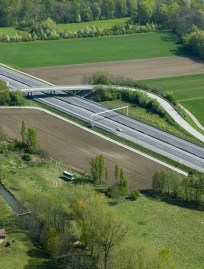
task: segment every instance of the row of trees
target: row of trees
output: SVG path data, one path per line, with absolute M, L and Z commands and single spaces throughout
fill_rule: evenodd
M 117 99 L 120 100 L 133 104 L 145 109 L 149 112 L 159 115 L 161 118 L 165 118 L 169 123 L 172 123 L 172 121 L 158 101 L 152 98 L 148 97 L 148 95 L 144 92 L 137 90 L 132 91 L 124 89 L 117 90 L 116 88 L 111 88 L 111 85 L 109 88 L 100 86 L 99 85 L 96 89 L 96 90 L 88 97 L 97 102 L 112 101 L 113 101 Z M 173 95 L 170 93 L 166 93 L 166 99 L 167 99 Z
M 65 30 L 61 32 L 57 32 L 56 25 L 49 17 L 47 20 L 35 27 L 19 25 L 17 29 L 24 31 L 22 32 L 19 31 L 12 36 L 5 34 L 1 37 L 0 41 L 5 43 L 14 42 L 26 42 L 38 40 L 54 40 L 62 38 L 67 39 L 78 38 L 97 37 L 101 36 L 120 35 L 128 34 L 141 33 L 152 32 L 156 30 L 156 26 L 154 24 L 138 25 L 133 26 L 128 23 L 124 26 L 116 25 L 109 29 L 104 29 L 94 26 L 86 27 L 85 29 L 81 29 L 77 31 L 72 32 L 65 28 Z
M 22 157 L 23 160 L 28 162 L 32 160 L 32 154 L 35 154 L 39 158 L 41 163 L 48 158 L 48 152 L 44 149 L 39 146 L 37 139 L 37 132 L 34 128 L 30 127 L 27 128 L 25 121 L 22 121 L 21 132 L 20 130 L 21 136 L 21 142 L 17 139 L 9 139 L 9 138 L 1 128 L 0 131 L 0 153 L 2 154 L 6 154 L 10 152 L 8 151 L 16 152 L 20 153 Z
M 128 197 L 129 198 L 133 200 L 135 200 L 139 197 L 140 193 L 138 190 L 133 190 L 130 194 L 129 189 L 129 182 L 127 178 L 125 177 L 123 168 L 121 167 L 117 164 L 115 164 L 114 170 L 115 182 L 111 187 L 110 184 L 106 192 L 108 196 L 117 200 L 123 199 Z M 94 182 L 102 184 L 103 182 L 103 178 L 105 175 L 105 183 L 108 184 L 109 174 L 108 168 L 104 166 L 104 158 L 102 154 L 98 156 L 92 157 L 91 162 L 90 160 L 91 170 L 91 176 Z
M 111 85 L 129 86 L 129 87 L 141 89 L 146 91 L 155 93 L 162 96 L 164 98 L 174 105 L 177 105 L 177 100 L 173 93 L 174 92 L 165 91 L 165 90 L 162 86 L 158 85 L 141 83 L 130 78 L 125 78 L 124 76 L 120 75 L 112 75 L 105 73 L 101 71 L 97 71 L 90 75 L 87 75 L 83 76 L 82 81 L 83 84 L 102 85 L 110 85 L 108 92 L 104 90 L 108 88 L 104 88 L 100 86 L 95 89 L 99 91 L 94 94 L 94 99 L 99 102 L 102 101 L 112 100 L 116 99 L 121 98 L 121 94 L 119 93 L 122 91 L 117 91 L 115 88 L 111 88 Z
M 38 0 L 17 0 L 0 0 L 0 26 L 10 26 L 15 25 L 16 22 L 27 21 L 33 19 L 37 21 L 44 21 L 48 16 L 58 23 L 70 23 L 84 21 L 89 21 L 101 19 L 107 19 L 123 17 L 130 17 L 135 9 L 136 3 L 132 0 L 103 0 L 90 1 L 80 0 L 76 1 L 58 0 L 48 0 L 44 1 Z
M 166 2 L 167 1 L 151 0 L 134 1 L 132 0 L 102 0 L 90 1 L 80 0 L 76 1 L 60 0 L 48 0 L 44 1 L 38 0 L 17 0 L 19 1 L 11 0 L 0 0 L 0 26 L 13 26 L 22 22 L 28 22 L 32 20 L 39 22 L 51 17 L 57 23 L 68 23 L 84 21 L 89 21 L 103 19 L 108 19 L 126 17 L 131 17 L 134 22 L 141 24 L 153 21 L 163 25 L 169 26 L 174 29 L 184 32 L 189 25 L 195 24 L 203 28 L 203 4 L 201 0 L 191 1 L 181 1 L 181 0 Z
M 202 174 L 189 175 L 188 177 L 183 177 L 180 175 L 175 173 L 171 173 L 166 171 L 158 171 L 154 174 L 153 179 L 153 181 L 152 185 L 154 190 L 159 193 L 167 195 L 176 199 L 194 203 L 198 205 L 202 205 L 204 202 L 204 175 Z

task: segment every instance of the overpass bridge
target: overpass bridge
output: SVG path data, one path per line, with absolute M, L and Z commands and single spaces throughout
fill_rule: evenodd
M 24 88 L 20 89 L 21 92 L 28 95 L 32 95 L 32 93 L 41 92 L 49 92 L 51 94 L 55 94 L 55 92 L 60 91 L 73 91 L 92 90 L 92 91 L 94 90 L 94 86 L 92 85 L 68 85 L 70 86 L 65 85 L 61 86 L 56 86 L 57 85 L 53 86 L 41 87 L 28 88 Z M 10 89 L 10 91 L 14 91 L 17 89 Z

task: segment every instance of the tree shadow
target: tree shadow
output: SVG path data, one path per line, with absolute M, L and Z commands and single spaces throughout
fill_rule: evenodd
M 75 184 L 76 185 L 84 183 L 82 184 L 94 184 L 94 181 L 91 179 L 87 177 L 78 177 L 80 178 L 76 178 L 72 181 L 74 185 Z
M 171 205 L 176 206 L 183 208 L 199 211 L 204 211 L 204 205 L 199 205 L 195 203 L 182 200 L 178 199 L 175 198 L 167 195 L 162 195 L 158 193 L 153 190 L 141 190 L 140 192 L 146 197 L 153 200 L 157 201 L 161 201 Z
M 53 264 L 52 259 L 49 259 L 49 256 L 43 251 L 39 248 L 35 248 L 33 247 L 27 251 L 27 255 L 31 258 L 28 261 L 27 265 L 24 266 L 24 269 L 39 269 L 37 268 L 44 269 L 57 269 L 57 267 L 54 267 Z

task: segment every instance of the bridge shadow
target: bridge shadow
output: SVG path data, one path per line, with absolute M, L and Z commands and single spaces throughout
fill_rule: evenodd
M 43 95 L 41 94 L 27 95 L 27 98 L 31 99 L 35 99 L 36 98 L 41 99 L 51 97 L 72 97 L 73 95 L 69 93 L 54 93 L 54 94 L 42 92 L 44 93 Z

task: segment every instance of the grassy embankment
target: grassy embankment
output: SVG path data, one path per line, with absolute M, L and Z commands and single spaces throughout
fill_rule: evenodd
M 158 85 L 162 85 L 165 90 L 172 91 L 175 95 L 177 98 L 179 103 L 189 110 L 198 120 L 204 127 L 204 105 L 203 107 L 204 101 L 204 87 L 203 89 L 204 81 L 204 75 L 202 74 L 195 74 L 197 75 L 183 76 L 176 77 L 170 78 L 154 79 L 148 80 L 144 80 L 140 81 L 143 82 L 147 84 Z M 204 131 L 203 131 L 196 127 L 196 126 L 191 119 L 191 124 L 201 132 L 204 134 Z
M 0 43 L 0 47 L 1 53 L 0 58 L 0 62 L 18 68 L 25 68 L 63 65 L 110 61 L 141 59 L 159 57 L 170 56 L 175 55 L 175 51 L 179 51 L 179 46 L 177 43 L 177 37 L 169 32 L 153 32 L 155 33 L 136 34 L 120 36 L 114 36 L 94 38 L 73 39 L 67 40 L 39 41 L 27 43 Z
M 134 202 L 127 202 L 117 205 L 113 209 L 117 210 L 121 217 L 130 227 L 130 240 L 134 240 L 135 243 L 143 241 L 149 242 L 150 245 L 160 249 L 165 247 L 169 248 L 175 262 L 179 269 L 199 269 L 203 268 L 203 243 L 202 239 L 204 235 L 201 226 L 202 221 L 204 216 L 204 212 L 200 211 L 192 210 L 143 196 Z M 47 163 L 39 166 L 30 166 L 17 158 L 10 160 L 4 160 L 4 167 L 8 167 L 8 173 L 3 180 L 7 187 L 14 186 L 18 187 L 19 191 L 14 193 L 20 199 L 33 196 L 37 193 L 45 194 L 56 199 L 58 203 L 63 204 L 65 210 L 68 210 L 68 197 L 75 185 L 60 178 L 64 169 L 70 169 L 59 163 Z M 38 255 L 31 258 L 29 255 L 32 249 L 29 243 L 19 238 L 19 244 L 26 245 L 22 254 L 22 259 L 21 264 L 16 263 L 15 268 L 22 269 L 22 261 L 25 265 L 27 259 L 30 264 L 35 264 L 35 258 L 38 262 Z M 1 253 L 1 264 L 8 261 L 7 268 L 13 269 L 11 260 L 9 261 L 6 252 Z M 75 177 L 79 180 L 84 180 L 85 176 L 77 173 Z M 12 249 L 14 257 L 18 256 L 18 249 Z M 12 162 L 12 170 L 10 167 Z
M 171 125 L 164 119 L 155 114 L 153 114 L 149 112 L 145 109 L 138 106 L 136 106 L 132 104 L 117 100 L 113 101 L 110 101 L 102 102 L 102 104 L 110 108 L 122 107 L 123 106 L 128 106 L 128 108 L 129 116 L 133 117 L 142 121 L 148 123 L 161 129 L 167 131 L 172 134 L 176 135 L 183 138 L 187 140 L 198 142 L 191 134 L 186 131 L 183 130 L 180 126 L 175 123 L 175 125 Z

